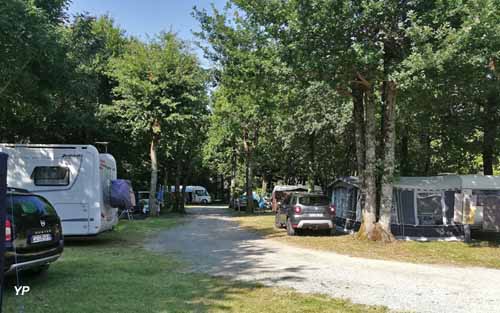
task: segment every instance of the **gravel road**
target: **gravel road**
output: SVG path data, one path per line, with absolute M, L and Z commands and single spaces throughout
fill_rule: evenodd
M 270 239 L 265 239 L 255 233 L 243 230 L 227 216 L 224 208 L 191 208 L 187 223 L 179 227 L 160 233 L 158 237 L 147 244 L 148 248 L 165 253 L 172 253 L 184 259 L 190 264 L 192 270 L 247 281 L 254 281 L 273 286 L 291 287 L 301 292 L 323 293 L 336 298 L 346 298 L 358 303 L 373 305 L 384 305 L 396 311 L 451 313 L 489 313 L 500 312 L 500 270 L 412 264 L 400 262 L 356 258 L 329 252 L 315 251 L 286 245 Z

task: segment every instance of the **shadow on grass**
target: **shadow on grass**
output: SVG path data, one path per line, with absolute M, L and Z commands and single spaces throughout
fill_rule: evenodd
M 274 224 L 268 218 L 259 221 L 258 227 L 245 226 L 245 223 L 239 224 L 237 218 L 242 216 L 259 217 L 255 215 L 235 215 L 227 209 L 223 210 L 216 209 L 210 210 L 206 208 L 192 208 L 187 212 L 192 215 L 192 221 L 183 226 L 160 235 L 150 244 L 149 249 L 167 254 L 179 255 L 191 265 L 190 269 L 195 272 L 204 272 L 214 275 L 237 277 L 258 277 L 262 283 L 274 283 L 278 281 L 292 281 L 298 283 L 302 282 L 306 276 L 305 271 L 312 269 L 310 264 L 305 261 L 302 265 L 292 269 L 283 268 L 278 270 L 275 264 L 266 264 L 263 260 L 270 255 L 280 255 L 277 246 L 253 243 L 266 238 L 287 237 L 286 230 L 274 228 Z M 299 237 L 312 237 L 311 240 L 333 237 L 322 231 L 306 230 Z M 338 233 L 336 237 L 342 237 L 348 234 Z M 273 213 L 265 213 L 271 217 Z M 269 272 L 273 275 L 265 275 Z
M 386 312 L 384 308 L 370 308 L 324 297 L 292 293 L 286 290 L 270 289 L 259 284 L 234 281 L 199 273 L 201 271 L 219 276 L 239 274 L 272 273 L 266 282 L 273 283 L 285 281 L 301 284 L 304 270 L 307 266 L 301 265 L 284 267 L 277 272 L 276 268 L 259 260 L 259 256 L 273 252 L 272 248 L 260 245 L 254 245 L 252 241 L 264 238 L 262 234 L 239 231 L 239 224 L 226 218 L 213 218 L 222 213 L 214 209 L 213 214 L 192 216 L 192 222 L 180 225 L 173 231 L 162 231 L 179 224 L 179 219 L 154 219 L 137 222 L 122 222 L 115 232 L 105 233 L 95 237 L 68 240 L 62 258 L 53 264 L 47 273 L 37 275 L 26 272 L 21 274 L 18 281 L 12 280 L 6 285 L 5 312 L 64 313 L 95 312 L 99 313 L 122 312 L 246 312 L 250 313 L 265 312 L 272 308 L 272 312 L 303 312 Z M 155 234 L 157 239 L 153 240 L 166 255 L 142 249 L 144 239 Z M 17 284 L 31 286 L 30 293 L 22 297 L 15 296 L 13 286 Z
M 474 232 L 472 236 L 473 240 L 471 243 L 468 243 L 468 246 L 473 247 L 487 247 L 496 248 L 500 247 L 500 233 L 477 232 Z
M 90 238 L 72 238 L 66 242 L 66 247 L 62 258 L 52 264 L 48 272 L 37 274 L 25 271 L 10 277 L 6 283 L 5 312 L 137 312 L 183 312 L 234 311 L 225 304 L 242 297 L 246 294 L 262 287 L 258 285 L 229 281 L 189 271 L 186 265 L 176 259 L 167 257 L 138 248 L 145 238 L 142 228 L 157 224 L 157 220 L 144 222 L 144 225 L 135 225 L 131 222 L 125 223 L 124 227 L 113 233 L 106 233 Z M 14 285 L 30 285 L 31 291 L 23 297 L 15 296 Z

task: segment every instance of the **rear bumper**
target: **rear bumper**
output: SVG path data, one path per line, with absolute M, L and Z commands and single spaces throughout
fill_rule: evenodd
M 64 241 L 60 240 L 58 245 L 49 249 L 37 252 L 25 253 L 17 253 L 17 254 L 13 251 L 7 251 L 5 255 L 5 259 L 4 272 L 7 274 L 13 273 L 17 270 L 23 270 L 36 267 L 56 261 L 62 254 L 64 245 Z
M 46 264 L 56 261 L 61 255 L 62 254 L 58 254 L 52 256 L 33 260 L 19 263 L 12 264 L 9 268 L 9 269 L 4 273 L 8 275 L 16 271 L 17 270 L 24 270 L 37 267 Z
M 335 226 L 332 220 L 325 219 L 321 219 L 315 220 L 310 219 L 306 220 L 302 220 L 298 221 L 296 228 L 303 229 L 331 229 Z

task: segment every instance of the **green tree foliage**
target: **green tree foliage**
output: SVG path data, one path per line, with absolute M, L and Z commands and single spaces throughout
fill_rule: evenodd
M 275 105 L 266 106 L 258 101 L 244 101 L 267 109 L 265 119 L 272 122 L 271 130 L 266 128 L 265 147 L 257 145 L 255 158 L 261 170 L 276 176 L 284 176 L 288 182 L 328 182 L 335 176 L 356 172 L 363 177 L 365 230 L 368 237 L 379 239 L 378 228 L 388 234 L 392 196 L 392 182 L 395 174 L 430 175 L 445 171 L 476 173 L 482 167 L 485 174 L 491 174 L 498 159 L 499 84 L 498 75 L 500 6 L 498 0 L 458 1 L 453 2 L 403 1 L 260 1 L 234 0 L 227 6 L 236 17 L 227 23 L 227 13 L 197 14 L 205 32 L 202 38 L 211 43 L 207 55 L 219 56 L 217 66 L 217 81 L 224 86 L 224 94 L 229 95 L 237 91 L 252 99 L 262 97 L 247 81 L 250 72 L 241 60 L 241 53 L 248 44 L 247 38 L 264 38 L 260 45 L 255 39 L 250 52 L 256 58 L 254 64 L 279 63 L 280 70 L 267 73 L 273 77 L 266 80 L 276 98 Z M 230 123 L 223 127 L 211 126 L 211 132 L 220 134 L 222 140 L 210 142 L 206 149 L 226 165 L 220 171 L 228 171 L 233 142 L 221 134 L 232 132 Z M 227 110 L 214 110 L 214 123 L 230 112 L 237 112 L 239 100 L 226 95 L 223 102 Z M 259 53 L 270 47 L 274 57 Z M 244 89 L 229 82 L 233 79 L 245 85 Z M 250 114 L 256 110 L 246 106 L 243 111 Z M 230 73 L 230 78 L 224 81 L 223 73 Z M 381 192 L 381 203 L 374 195 Z M 372 227 L 374 222 L 380 222 L 381 227 Z
M 160 143 L 165 143 L 164 148 L 171 151 L 177 160 L 191 156 L 190 140 L 197 137 L 195 132 L 188 133 L 190 127 L 195 126 L 206 104 L 205 75 L 195 56 L 188 51 L 186 45 L 172 33 L 163 33 L 156 40 L 146 43 L 136 40 L 131 40 L 124 53 L 111 60 L 109 74 L 117 83 L 113 90 L 115 96 L 114 105 L 106 108 L 108 115 L 120 116 L 121 129 L 128 130 L 132 138 L 139 140 L 146 138 L 150 144 L 151 177 L 150 192 L 150 208 L 151 214 L 156 215 L 155 197 L 158 180 L 158 152 Z
M 182 163 L 182 176 L 188 170 L 190 177 L 199 177 L 204 170 L 199 170 L 201 142 L 205 139 L 204 131 L 207 112 L 206 73 L 202 70 L 186 44 L 169 33 L 160 35 L 157 39 L 146 43 L 126 36 L 125 32 L 116 26 L 110 16 L 95 17 L 87 14 L 78 14 L 69 18 L 66 14 L 69 1 L 60 0 L 28 1 L 24 0 L 8 0 L 0 2 L 0 138 L 3 142 L 50 143 L 84 143 L 93 144 L 97 141 L 109 141 L 109 150 L 118 161 L 119 173 L 121 177 L 132 179 L 137 189 L 142 189 L 146 184 L 150 163 L 146 161 L 149 157 L 148 147 L 154 135 L 160 154 L 158 162 L 171 172 L 169 176 L 173 178 L 173 169 L 165 163 Z
M 214 113 L 226 116 L 225 122 L 230 123 L 223 129 L 229 129 L 233 134 L 230 139 L 230 151 L 239 151 L 244 160 L 246 168 L 246 191 L 249 198 L 247 210 L 252 211 L 253 207 L 252 195 L 255 163 L 255 156 L 257 152 L 262 134 L 261 130 L 276 103 L 277 95 L 272 89 L 273 80 L 280 68 L 276 54 L 275 46 L 268 41 L 269 38 L 259 31 L 258 25 L 252 23 L 231 10 L 231 6 L 227 6 L 223 12 L 214 9 L 212 16 L 205 11 L 195 10 L 195 16 L 200 22 L 202 29 L 198 36 L 211 46 L 205 48 L 206 55 L 215 63 L 214 74 L 217 85 L 224 89 L 221 105 L 228 104 L 226 107 L 216 106 Z M 215 130 L 214 135 L 218 136 L 222 133 Z

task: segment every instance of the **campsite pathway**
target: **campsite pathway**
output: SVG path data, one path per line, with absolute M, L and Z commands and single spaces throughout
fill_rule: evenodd
M 174 253 L 189 262 L 193 270 L 243 280 L 260 282 L 267 285 L 293 288 L 301 292 L 309 292 L 326 294 L 334 297 L 351 299 L 353 302 L 372 305 L 384 305 L 398 311 L 430 312 L 445 313 L 449 312 L 486 313 L 500 312 L 500 270 L 412 264 L 399 262 L 356 258 L 329 252 L 314 251 L 282 244 L 242 229 L 227 216 L 227 211 L 222 208 L 191 208 L 189 221 L 181 226 L 164 232 L 148 244 L 148 248 L 165 253 Z

